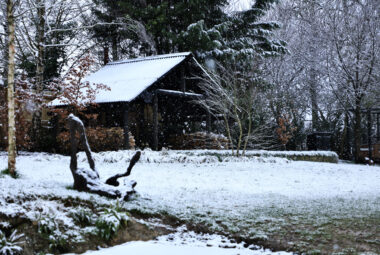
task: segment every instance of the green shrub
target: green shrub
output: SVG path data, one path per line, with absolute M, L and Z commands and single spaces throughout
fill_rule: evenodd
M 129 217 L 126 213 L 120 212 L 117 210 L 113 208 L 109 209 L 104 209 L 100 214 L 100 215 L 95 224 L 97 228 L 98 232 L 98 234 L 102 239 L 106 240 L 110 240 L 115 233 L 123 226 L 125 226 L 129 218 Z

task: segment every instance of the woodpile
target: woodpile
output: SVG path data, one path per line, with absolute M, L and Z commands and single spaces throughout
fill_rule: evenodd
M 196 132 L 196 133 L 177 135 L 169 138 L 169 145 L 171 149 L 181 150 L 202 149 L 212 149 L 216 150 L 227 149 L 229 148 L 229 140 L 224 136 L 211 133 L 200 132 Z

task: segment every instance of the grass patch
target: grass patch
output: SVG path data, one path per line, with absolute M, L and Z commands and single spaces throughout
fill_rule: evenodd
M 179 216 L 189 227 L 197 232 L 222 234 L 239 241 L 243 241 L 249 244 L 261 245 L 266 248 L 277 250 L 284 250 L 296 252 L 300 254 L 340 254 L 344 255 L 353 254 L 378 254 L 380 244 L 378 223 L 380 222 L 380 214 L 365 206 L 368 201 L 341 201 L 342 205 L 337 205 L 335 200 L 331 201 L 327 200 L 320 204 L 321 200 L 314 204 L 309 201 L 289 201 L 289 203 L 276 205 L 272 207 L 260 207 L 244 212 L 240 215 L 226 214 L 213 211 L 210 213 L 206 212 L 202 213 L 196 212 Z M 377 204 L 377 200 L 371 200 L 371 204 Z
M 8 175 L 15 179 L 21 178 L 20 177 L 20 176 L 16 171 L 14 175 L 11 175 L 11 174 L 8 168 L 5 169 L 0 172 L 0 175 Z
M 73 185 L 67 185 L 65 188 L 68 190 L 74 190 L 74 189 Z

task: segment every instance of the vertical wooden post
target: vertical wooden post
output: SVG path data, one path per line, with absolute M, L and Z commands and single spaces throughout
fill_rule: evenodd
M 159 93 L 156 91 L 154 96 L 153 107 L 153 150 L 158 150 L 158 97 L 157 93 Z
M 183 65 L 181 68 L 181 79 L 180 77 L 181 81 L 180 79 L 181 85 L 181 91 L 185 93 L 186 89 L 186 85 L 185 74 L 185 68 Z
M 371 133 L 372 129 L 372 116 L 371 116 L 372 114 L 370 109 L 367 109 L 367 115 L 368 121 L 367 125 L 368 137 L 368 155 L 369 159 L 372 159 L 372 142 L 371 138 L 372 132 Z
M 108 46 L 104 45 L 103 48 L 103 61 L 104 63 L 102 64 L 107 65 L 109 62 L 109 50 Z
M 351 122 L 348 115 L 347 124 L 347 133 L 346 137 L 348 149 L 350 158 L 353 159 L 352 156 L 353 156 L 352 153 L 353 150 L 351 133 L 352 121 Z
M 146 133 L 145 128 L 145 119 L 144 112 L 145 102 L 142 102 L 137 105 L 137 112 L 136 110 L 137 115 L 137 119 L 136 133 L 134 133 L 134 136 L 136 144 L 137 147 L 141 147 L 146 143 L 146 139 L 144 135 Z
M 129 107 L 128 103 L 124 103 L 123 106 L 123 124 L 124 142 L 124 148 L 126 149 L 130 149 L 129 138 L 129 117 L 128 119 L 129 111 Z
M 51 128 L 52 130 L 50 131 L 52 135 L 54 138 L 53 144 L 53 148 L 52 148 L 54 153 L 57 153 L 57 148 L 59 148 L 57 140 L 57 138 L 61 129 L 60 126 L 59 122 L 59 118 L 58 115 L 53 115 L 50 122 L 51 124 Z
M 380 113 L 377 113 L 377 141 L 380 141 Z
M 206 119 L 207 117 L 206 123 L 206 127 L 208 135 L 210 133 L 211 133 L 212 128 L 211 125 L 211 114 L 209 110 L 207 110 Z

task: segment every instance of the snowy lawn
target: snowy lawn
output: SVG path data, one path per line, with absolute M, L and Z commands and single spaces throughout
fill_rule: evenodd
M 170 215 L 177 217 L 195 229 L 221 233 L 248 243 L 255 243 L 279 250 L 287 249 L 302 252 L 324 253 L 362 251 L 380 252 L 380 167 L 348 164 L 338 164 L 291 161 L 281 158 L 259 158 L 255 157 L 238 160 L 231 158 L 221 162 L 209 156 L 189 156 L 176 152 L 163 152 L 159 154 L 150 152 L 143 152 L 141 163 L 137 164 L 132 172 L 131 178 L 137 181 L 137 194 L 132 200 L 121 205 L 135 213 Z M 39 217 L 35 212 L 55 214 L 68 224 L 72 224 L 57 206 L 40 198 L 55 196 L 60 198 L 75 197 L 100 203 L 110 203 L 109 200 L 85 193 L 80 193 L 69 189 L 73 182 L 69 167 L 69 157 L 43 154 L 25 154 L 18 157 L 17 167 L 21 175 L 20 179 L 12 179 L 7 176 L 0 177 L 0 213 L 10 216 L 22 213 L 33 220 Z M 114 174 L 125 171 L 131 152 L 115 152 L 95 154 L 97 168 L 103 180 Z M 5 169 L 7 160 L 5 154 L 0 154 L 0 169 Z M 29 202 L 41 200 L 38 204 Z M 85 159 L 82 153 L 79 159 Z M 80 164 L 87 165 L 84 160 Z M 23 198 L 28 201 L 22 203 Z
M 274 253 L 268 250 L 261 249 L 253 244 L 245 248 L 243 244 L 230 243 L 232 242 L 224 237 L 218 235 L 202 234 L 198 234 L 192 231 L 187 231 L 186 228 L 178 228 L 176 233 L 162 236 L 153 241 L 149 241 L 145 242 L 139 241 L 130 242 L 110 248 L 102 249 L 95 251 L 89 251 L 84 254 L 91 255 L 109 255 L 107 254 L 118 255 L 130 254 L 137 255 L 145 255 L 149 254 L 160 255 L 195 255 L 193 254 L 202 255 L 283 255 L 289 255 L 292 253 L 284 252 L 276 252 Z

